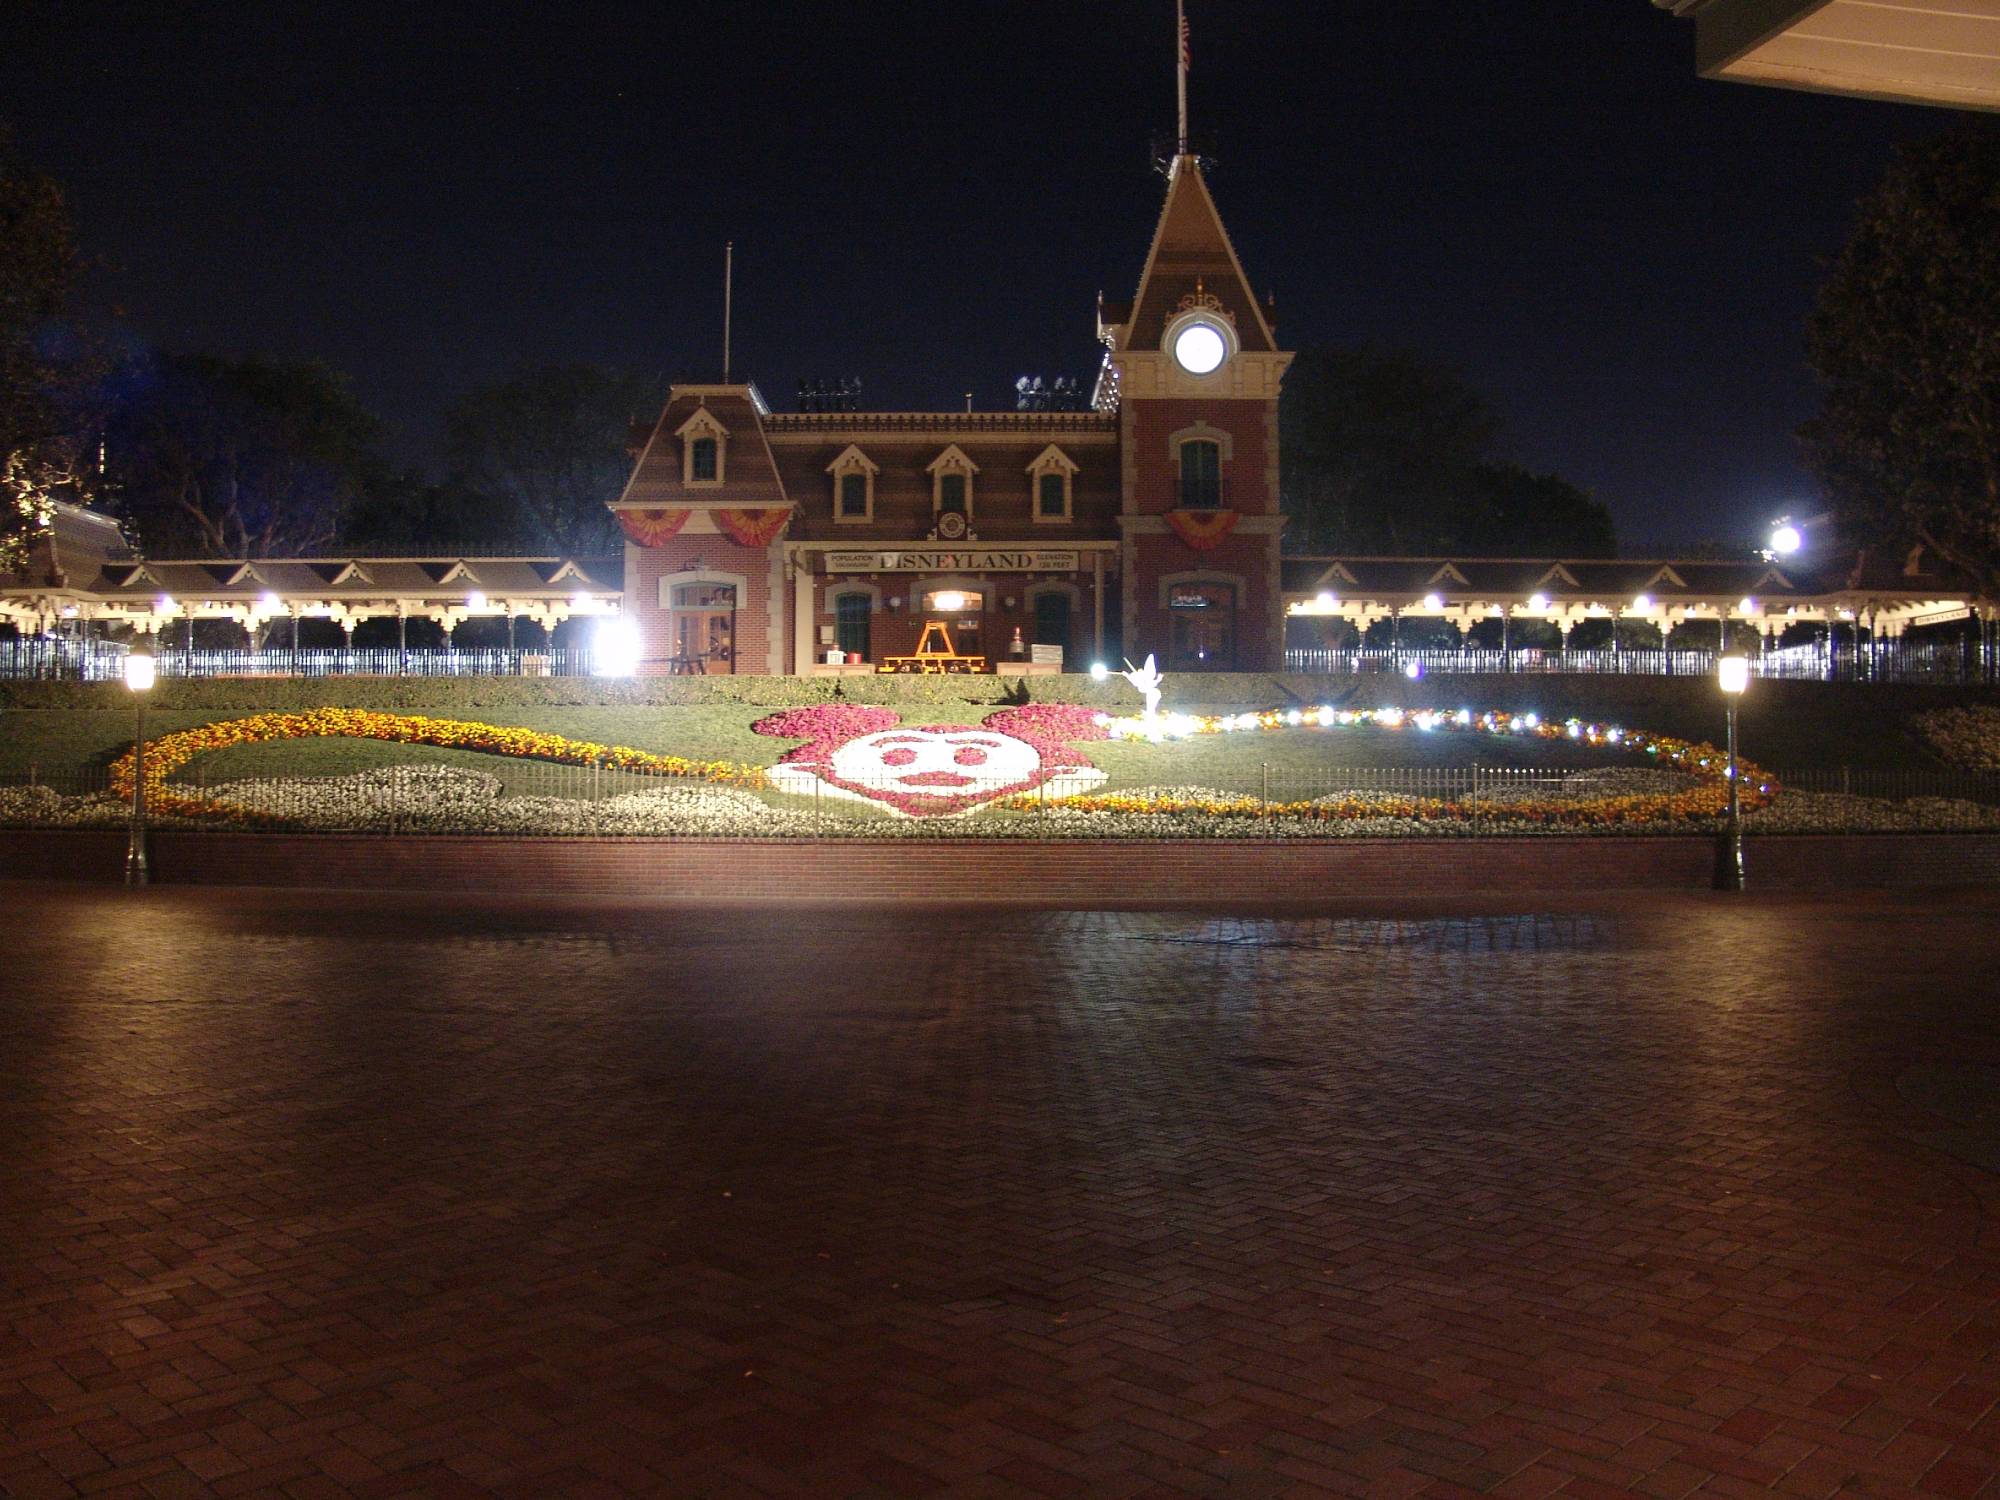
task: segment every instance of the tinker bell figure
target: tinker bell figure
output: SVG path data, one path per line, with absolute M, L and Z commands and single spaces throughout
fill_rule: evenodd
M 1144 715 L 1148 720 L 1157 717 L 1163 676 L 1156 667 L 1154 655 L 1149 653 L 1141 667 L 1134 668 L 1129 659 L 1125 659 L 1125 671 L 1121 674 L 1144 698 Z

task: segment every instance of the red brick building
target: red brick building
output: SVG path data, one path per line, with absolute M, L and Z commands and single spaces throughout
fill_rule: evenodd
M 943 623 L 957 652 L 1005 669 L 1038 657 L 1075 671 L 1109 655 L 1156 653 L 1166 670 L 1275 670 L 1283 664 L 1277 396 L 1288 361 L 1222 226 L 1196 157 L 1177 158 L 1140 282 L 1130 303 L 1101 303 L 1097 330 L 1106 350 L 1089 411 L 773 413 L 752 384 L 677 385 L 638 449 L 634 471 L 613 507 L 626 533 L 625 607 L 640 629 L 642 671 L 810 672 L 869 668 L 916 651 L 928 623 Z

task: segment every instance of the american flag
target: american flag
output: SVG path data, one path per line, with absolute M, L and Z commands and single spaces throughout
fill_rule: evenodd
M 1189 27 L 1184 12 L 1180 15 L 1179 28 L 1180 50 L 1179 56 L 1180 66 L 1184 72 L 1188 70 L 1190 63 Z

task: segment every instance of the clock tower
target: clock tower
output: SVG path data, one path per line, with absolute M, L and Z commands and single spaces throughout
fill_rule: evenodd
M 1136 294 L 1129 304 L 1100 303 L 1098 334 L 1107 347 L 1095 403 L 1119 413 L 1121 465 L 1120 532 L 1124 646 L 1127 656 L 1153 652 L 1165 670 L 1274 671 L 1283 665 L 1283 609 L 1279 569 L 1280 538 L 1278 396 L 1291 355 L 1278 348 L 1268 306 L 1257 301 L 1217 212 L 1197 157 L 1183 151 L 1169 168 L 1167 194 Z

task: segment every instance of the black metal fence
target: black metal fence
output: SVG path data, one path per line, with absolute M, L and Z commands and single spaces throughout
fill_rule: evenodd
M 308 831 L 391 835 L 484 834 L 523 836 L 761 838 L 916 831 L 1056 837 L 1084 831 L 1062 798 L 1096 791 L 1101 779 L 1089 773 L 1057 778 L 1015 801 L 1003 814 L 941 824 L 936 818 L 896 819 L 889 810 L 910 791 L 895 778 L 757 790 L 587 766 L 507 759 L 477 770 L 430 761 L 333 776 L 206 776 L 199 763 L 173 779 L 171 792 L 217 805 L 221 815 L 179 816 L 171 805 L 147 810 L 148 826 L 211 831 Z M 1248 763 L 1201 787 L 1150 789 L 1180 805 L 1166 823 L 1121 821 L 1104 832 L 1172 836 L 1252 832 L 1259 819 L 1281 820 L 1290 806 L 1318 802 L 1344 803 L 1339 823 L 1272 828 L 1274 832 L 1337 834 L 1355 819 L 1400 817 L 1400 799 L 1448 800 L 1483 812 L 1489 821 L 1457 825 L 1458 832 L 1518 833 L 1509 805 L 1531 804 L 1530 816 L 1567 801 L 1668 789 L 1685 778 L 1645 767 L 1295 767 Z M 1780 792 L 1771 806 L 1749 818 L 1753 832 L 2000 832 L 2000 772 L 1834 767 L 1776 772 Z M 105 767 L 0 773 L 0 827 L 109 829 L 129 826 L 131 804 L 114 793 Z M 1423 823 L 1411 832 L 1455 831 Z
M 1413 675 L 1551 674 L 1707 677 L 1715 672 L 1718 653 L 1712 649 L 1609 648 L 1581 649 L 1553 648 L 1294 648 L 1286 651 L 1286 666 L 1292 672 L 1334 675 L 1404 674 Z M 1805 645 L 1763 651 L 1745 650 L 1752 675 L 1766 679 L 1956 685 L 1993 684 L 2000 680 L 2000 661 L 1971 641 L 1886 641 Z
M 396 649 L 392 648 L 156 649 L 156 670 L 162 677 L 515 676 L 587 676 L 593 672 L 593 653 L 575 648 Z M 1697 649 L 1289 648 L 1285 668 L 1294 673 L 1341 676 L 1395 674 L 1423 675 L 1552 674 L 1700 677 L 1714 674 L 1717 652 Z M 1770 679 L 1958 685 L 2000 684 L 2000 659 L 1968 642 L 1925 640 L 1798 646 L 1747 654 L 1753 676 Z M 125 645 L 39 637 L 0 641 L 0 679 L 119 680 Z
M 158 649 L 154 651 L 158 676 L 182 678 L 293 677 L 587 676 L 594 670 L 591 651 L 567 648 L 400 649 L 390 648 L 220 649 Z M 45 638 L 27 638 L 0 642 L 0 678 L 87 681 L 120 680 L 127 651 L 124 645 Z

